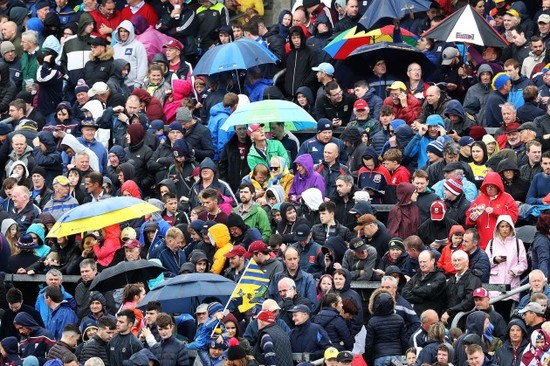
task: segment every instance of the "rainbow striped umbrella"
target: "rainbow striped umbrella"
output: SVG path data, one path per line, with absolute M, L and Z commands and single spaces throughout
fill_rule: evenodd
M 338 60 L 343 60 L 347 58 L 354 50 L 361 46 L 366 45 L 371 43 L 371 38 L 367 36 L 365 30 L 362 30 L 357 33 L 357 26 L 356 26 L 341 33 L 331 41 L 328 45 L 324 47 L 324 51 L 328 53 L 333 59 Z
M 370 31 L 366 33 L 366 36 L 370 37 L 371 44 L 382 42 L 395 42 L 394 37 L 395 28 L 394 25 L 388 25 L 381 28 L 375 29 Z M 401 41 L 408 44 L 412 46 L 416 46 L 419 37 L 413 33 L 403 28 L 399 28 L 401 35 Z

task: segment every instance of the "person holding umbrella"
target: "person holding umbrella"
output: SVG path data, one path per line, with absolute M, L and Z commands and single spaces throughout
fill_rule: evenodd
M 252 124 L 248 126 L 247 133 L 253 143 L 247 156 L 248 167 L 252 170 L 258 164 L 263 164 L 266 166 L 270 166 L 270 161 L 273 156 L 279 156 L 284 158 L 287 164 L 289 164 L 289 158 L 286 150 L 280 141 L 276 140 L 268 140 L 263 129 L 264 124 Z

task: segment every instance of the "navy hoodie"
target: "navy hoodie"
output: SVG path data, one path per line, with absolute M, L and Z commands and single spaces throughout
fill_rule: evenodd
M 45 328 L 41 327 L 31 315 L 25 312 L 20 312 L 15 316 L 14 323 L 30 329 L 30 334 L 27 336 L 22 336 L 20 343 L 20 353 L 23 358 L 33 355 L 38 358 L 42 364 L 43 364 L 50 349 L 56 342 L 50 332 L 48 332 Z

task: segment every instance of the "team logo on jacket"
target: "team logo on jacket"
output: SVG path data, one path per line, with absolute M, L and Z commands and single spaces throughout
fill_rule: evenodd
M 131 48 L 126 48 L 125 53 L 125 55 L 132 55 L 133 49 Z

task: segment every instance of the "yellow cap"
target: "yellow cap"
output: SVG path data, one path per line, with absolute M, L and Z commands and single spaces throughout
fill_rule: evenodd
M 387 86 L 387 90 L 394 90 L 399 89 L 405 91 L 407 90 L 407 88 L 405 84 L 403 82 L 399 81 L 394 81 L 388 88 Z
M 330 347 L 326 349 L 324 353 L 324 360 L 334 359 L 338 357 L 339 351 L 334 347 Z

